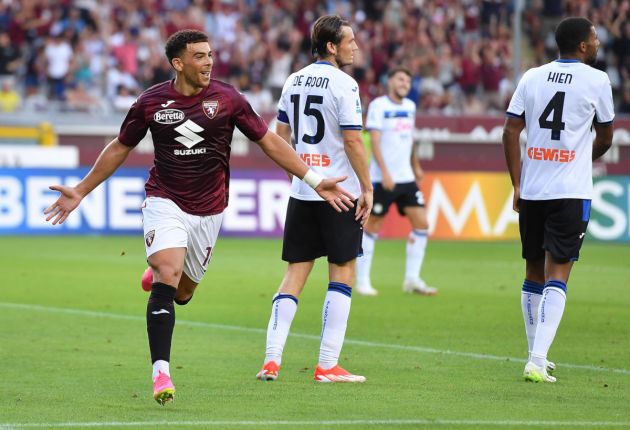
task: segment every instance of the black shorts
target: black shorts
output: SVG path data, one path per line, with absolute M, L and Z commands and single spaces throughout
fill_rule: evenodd
M 590 214 L 591 201 L 579 199 L 562 199 L 533 201 L 520 199 L 519 204 L 519 225 L 522 247 L 522 258 L 529 260 L 542 260 L 545 255 L 545 250 L 550 252 L 553 257 L 561 261 L 576 261 L 579 257 L 579 252 L 585 236 Z
M 326 201 L 305 201 L 290 197 L 288 204 L 284 232 L 282 260 L 293 263 L 310 261 L 323 256 L 328 256 L 328 262 L 336 264 L 342 264 L 357 258 L 362 252 L 362 235 L 363 231 L 360 223 L 355 220 L 356 200 L 355 207 L 346 212 L 337 213 Z
M 415 182 L 395 184 L 395 188 L 391 191 L 387 191 L 382 187 L 382 183 L 376 182 L 374 186 L 373 200 L 374 202 L 371 214 L 375 216 L 385 216 L 391 204 L 395 202 L 398 208 L 399 214 L 405 216 L 404 207 L 424 207 L 424 197 L 422 193 L 418 188 Z

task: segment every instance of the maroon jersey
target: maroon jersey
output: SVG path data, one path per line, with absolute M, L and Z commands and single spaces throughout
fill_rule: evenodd
M 242 94 L 230 85 L 212 79 L 210 85 L 195 96 L 184 96 L 173 89 L 173 81 L 168 81 L 154 86 L 145 91 L 131 107 L 122 125 L 118 138 L 124 145 L 135 147 L 150 128 L 155 150 L 155 160 L 145 187 L 146 195 L 171 199 L 185 212 L 195 215 L 213 215 L 221 212 L 227 207 L 229 182 L 229 162 L 232 137 L 235 126 L 250 139 L 255 141 L 261 139 L 267 131 L 267 124 L 251 107 Z

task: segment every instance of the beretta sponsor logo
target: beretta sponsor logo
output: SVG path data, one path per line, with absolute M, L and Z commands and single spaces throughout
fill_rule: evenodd
M 162 110 L 155 112 L 153 119 L 157 122 L 163 124 L 170 124 L 177 123 L 183 120 L 185 116 L 183 112 L 179 110 L 175 109 L 162 109 Z

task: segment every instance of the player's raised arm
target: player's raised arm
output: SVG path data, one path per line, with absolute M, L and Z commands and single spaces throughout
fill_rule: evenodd
M 347 177 L 324 178 L 313 171 L 305 164 L 293 149 L 289 146 L 285 140 L 273 132 L 268 131 L 261 139 L 256 142 L 266 154 L 277 164 L 291 174 L 300 178 L 310 186 L 327 202 L 338 212 L 347 211 L 355 205 L 352 203 L 353 196 L 337 183 L 344 181 Z
M 123 144 L 115 137 L 103 150 L 90 171 L 76 186 L 72 187 L 60 185 L 51 185 L 50 189 L 61 193 L 60 197 L 43 212 L 47 216 L 46 221 L 52 221 L 53 225 L 58 224 L 62 224 L 73 210 L 79 205 L 83 198 L 101 183 L 112 175 L 119 166 L 124 162 L 132 148 Z
M 519 211 L 518 204 L 520 193 L 521 160 L 520 145 L 519 141 L 521 132 L 525 126 L 525 122 L 522 118 L 508 117 L 505 122 L 503 132 L 502 139 L 506 161 L 514 191 L 513 209 L 517 212 Z
M 368 166 L 367 157 L 360 130 L 347 129 L 342 131 L 344 143 L 344 150 L 359 180 L 361 189 L 361 194 L 357 204 L 356 219 L 361 220 L 361 224 L 365 224 L 370 214 L 373 203 L 373 187 L 370 178 Z

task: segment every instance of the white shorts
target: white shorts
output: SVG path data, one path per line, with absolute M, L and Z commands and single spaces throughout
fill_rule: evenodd
M 181 210 L 175 203 L 168 199 L 157 197 L 147 197 L 142 206 L 144 237 L 144 241 L 147 257 L 159 251 L 170 248 L 187 248 L 183 271 L 194 282 L 199 283 L 205 273 L 215 246 L 223 217 L 223 213 L 207 216 L 191 215 Z

